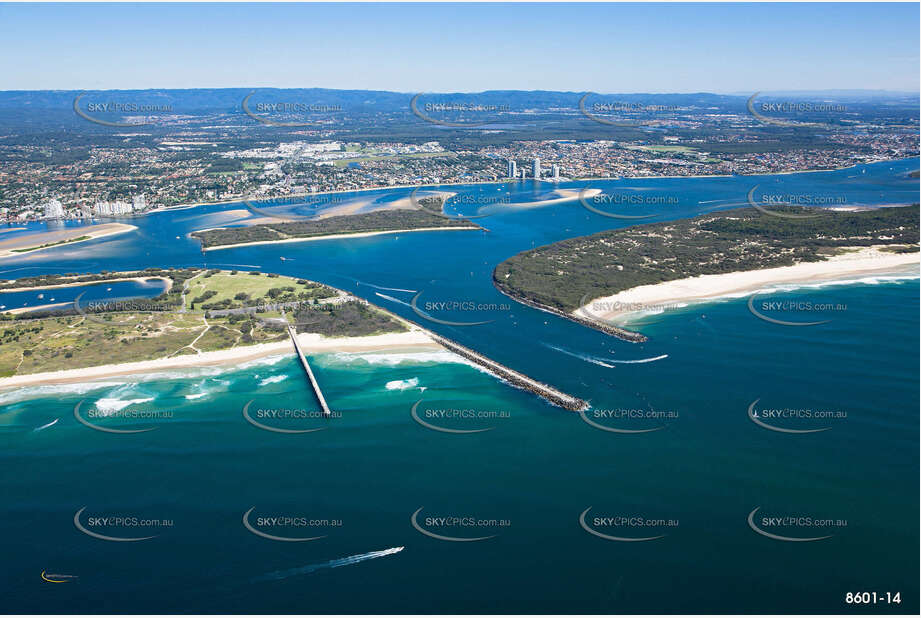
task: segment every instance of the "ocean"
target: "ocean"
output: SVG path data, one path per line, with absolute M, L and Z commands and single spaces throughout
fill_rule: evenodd
M 495 290 L 490 279 L 495 264 L 526 248 L 634 222 L 600 216 L 575 203 L 515 210 L 514 203 L 546 198 L 550 184 L 452 186 L 481 205 L 508 191 L 512 204 L 478 220 L 489 232 L 437 232 L 247 247 L 201 253 L 187 233 L 219 220 L 220 205 L 132 218 L 137 232 L 3 261 L 3 276 L 193 265 L 260 270 L 319 280 L 354 293 L 529 375 L 592 403 L 585 414 L 566 411 L 500 381 L 449 353 L 400 350 L 310 357 L 335 416 L 319 419 L 300 366 L 290 354 L 246 363 L 0 393 L 0 478 L 4 555 L 0 591 L 6 612 L 91 613 L 736 613 L 847 613 L 867 610 L 845 602 L 848 592 L 900 593 L 900 604 L 874 604 L 873 612 L 918 613 L 918 272 L 767 290 L 763 298 L 824 308 L 821 325 L 795 327 L 765 321 L 749 311 L 748 297 L 728 298 L 643 317 L 638 326 L 650 341 L 632 344 L 514 302 Z M 916 159 L 829 172 L 750 178 L 624 179 L 591 184 L 606 191 L 663 196 L 652 222 L 744 205 L 747 190 L 759 183 L 780 194 L 847 195 L 848 204 L 901 204 L 917 200 Z M 383 189 L 374 199 L 395 199 L 407 191 Z M 785 316 L 807 322 L 805 312 Z

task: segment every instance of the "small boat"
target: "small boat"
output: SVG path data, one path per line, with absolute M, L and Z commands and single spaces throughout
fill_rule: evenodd
M 47 582 L 54 583 L 64 583 L 72 581 L 78 579 L 78 576 L 73 575 L 57 574 L 46 574 L 46 571 L 43 570 L 41 574 L 42 579 Z

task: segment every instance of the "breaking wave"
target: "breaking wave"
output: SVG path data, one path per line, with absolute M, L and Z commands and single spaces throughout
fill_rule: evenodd
M 386 390 L 404 390 L 418 386 L 419 382 L 419 378 L 411 378 L 413 379 L 401 380 L 396 380 L 387 382 L 385 386 Z
M 285 380 L 290 376 L 283 374 L 281 375 L 272 376 L 263 379 L 259 381 L 259 386 L 264 386 L 270 384 L 281 382 Z

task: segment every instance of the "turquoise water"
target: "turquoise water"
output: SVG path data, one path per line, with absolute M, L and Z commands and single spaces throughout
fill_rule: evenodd
M 20 277 L 47 268 L 73 273 L 84 259 L 98 264 L 93 270 L 199 264 L 258 269 L 314 278 L 353 292 L 590 402 L 594 411 L 654 411 L 660 417 L 586 417 L 607 427 L 654 432 L 612 433 L 492 378 L 446 353 L 389 352 L 315 356 L 315 370 L 336 417 L 280 420 L 257 416 L 260 409 L 315 410 L 300 369 L 292 357 L 271 358 L 237 367 L 190 369 L 152 377 L 111 379 L 104 384 L 39 387 L 0 395 L 0 456 L 4 533 L 4 605 L 11 611 L 78 612 L 865 612 L 843 602 L 846 592 L 901 592 L 902 605 L 872 607 L 874 611 L 918 611 L 918 273 L 766 292 L 764 298 L 832 305 L 820 326 L 788 327 L 755 318 L 742 297 L 645 317 L 646 344 L 630 344 L 507 300 L 489 282 L 494 264 L 524 248 L 628 223 L 591 214 L 576 203 L 515 211 L 513 207 L 480 221 L 490 232 L 443 232 L 251 247 L 201 254 L 185 234 L 216 219 L 216 207 L 204 207 L 134 219 L 138 232 L 3 263 Z M 740 202 L 754 182 L 776 183 L 781 192 L 846 192 L 850 200 L 899 204 L 919 185 L 903 175 L 918 166 L 917 159 L 836 172 L 752 178 L 624 180 L 593 184 L 678 195 L 681 201 L 658 218 L 682 217 Z M 797 515 L 836 520 L 833 527 L 786 526 L 769 531 L 791 537 L 833 536 L 817 542 L 783 542 L 754 533 L 746 519 L 759 506 L 761 516 Z M 748 417 L 754 400 L 760 408 L 845 412 L 836 418 L 768 420 L 781 428 L 829 430 L 795 435 L 763 429 Z M 471 311 L 431 309 L 428 315 L 450 321 L 493 321 L 475 326 L 448 326 L 417 315 L 407 304 L 421 291 L 418 302 L 469 301 L 496 307 Z M 91 525 L 91 518 L 105 515 L 166 520 L 163 526 Z M 259 526 L 260 515 L 327 520 L 314 526 Z M 594 536 L 580 526 L 579 515 L 590 507 L 587 523 L 599 532 L 624 537 L 664 537 L 642 542 L 616 542 Z M 138 542 L 101 541 L 77 530 L 73 516 L 86 506 L 78 520 L 86 529 L 117 537 L 158 536 Z M 306 542 L 273 541 L 250 532 L 241 519 L 248 510 L 257 530 L 285 537 L 324 537 Z M 73 416 L 76 405 L 101 428 L 151 431 L 127 435 L 95 431 Z M 594 517 L 657 519 L 655 525 L 607 527 Z M 476 542 L 446 542 L 421 533 L 410 522 L 417 509 L 420 527 L 446 537 L 494 537 Z M 549 186 L 518 185 L 513 192 L 518 203 L 546 194 Z M 275 428 L 322 430 L 289 435 L 255 427 L 242 414 L 249 401 L 251 417 Z M 429 517 L 469 517 L 490 522 L 445 527 Z M 41 571 L 80 576 L 62 585 L 41 581 Z M 411 415 L 442 428 L 486 431 L 459 435 L 426 428 Z M 158 418 L 123 418 L 130 410 L 161 413 Z M 480 416 L 443 418 L 437 412 L 461 410 Z M 472 194 L 498 190 L 487 185 L 462 188 Z M 783 317 L 805 321 L 816 316 L 796 312 Z

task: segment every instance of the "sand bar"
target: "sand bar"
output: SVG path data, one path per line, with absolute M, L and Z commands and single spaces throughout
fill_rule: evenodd
M 96 225 L 70 228 L 48 232 L 24 235 L 0 241 L 0 258 L 21 255 L 58 246 L 124 233 L 136 230 L 137 226 L 119 223 L 108 223 Z M 46 247 L 42 245 L 52 245 Z
M 857 276 L 918 272 L 921 261 L 921 252 L 899 254 L 881 250 L 878 246 L 850 249 L 825 261 L 802 263 L 792 266 L 701 276 L 635 287 L 610 296 L 596 298 L 573 312 L 576 316 L 590 319 L 615 320 L 636 312 L 674 308 L 683 304 L 749 293 L 777 284 L 808 283 L 850 279 Z
M 602 189 L 588 188 L 581 189 L 558 189 L 553 192 L 561 197 L 531 202 L 519 203 L 511 203 L 507 205 L 516 208 L 528 208 L 539 207 L 570 202 L 582 198 L 588 198 L 596 196 L 602 193 Z

